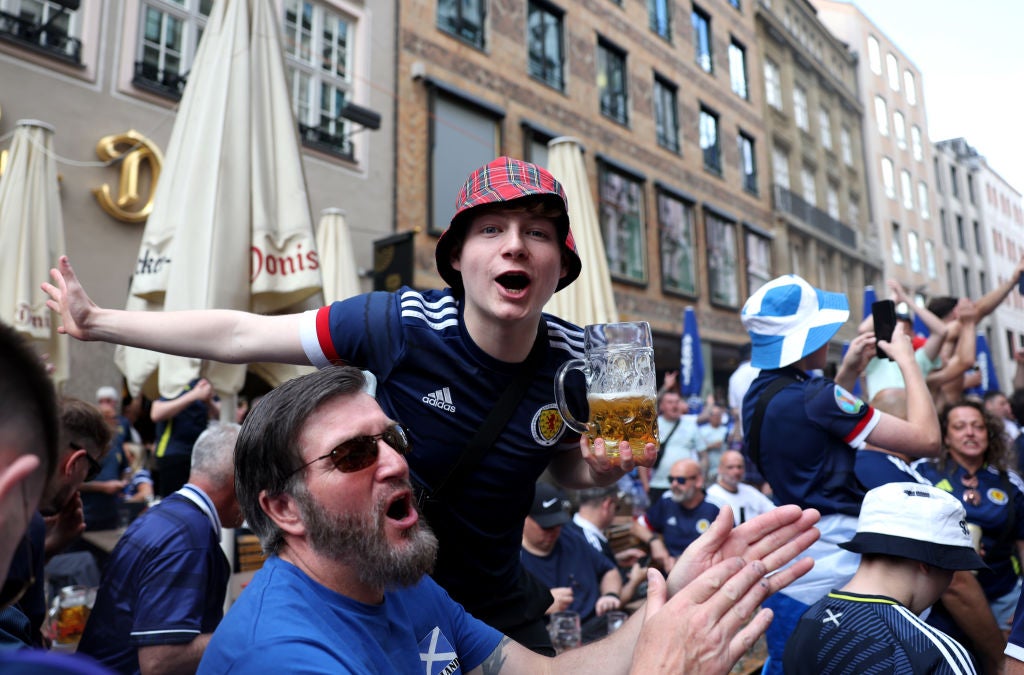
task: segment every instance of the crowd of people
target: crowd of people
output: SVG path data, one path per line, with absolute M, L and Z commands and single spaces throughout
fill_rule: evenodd
M 582 355 L 582 329 L 541 310 L 554 293 L 576 281 L 581 269 L 561 185 L 541 167 L 503 156 L 472 173 L 457 197 L 454 217 L 436 245 L 435 262 L 447 289 L 368 293 L 297 315 L 266 316 L 223 310 L 147 313 L 105 309 L 93 304 L 66 257 L 43 286 L 65 334 L 230 364 L 266 361 L 315 365 L 317 372 L 288 381 L 255 403 L 240 424 L 210 424 L 219 404 L 208 382 L 198 378 L 182 393 L 153 403 L 153 465 L 118 406 L 117 390 L 101 387 L 95 404 L 55 396 L 42 363 L 14 331 L 0 326 L 0 527 L 0 563 L 7 576 L 0 607 L 0 670 L 104 672 L 397 672 L 672 672 L 725 673 L 767 631 L 767 672 L 992 672 L 1024 665 L 1024 613 L 1017 610 L 1024 541 L 1024 490 L 1012 445 L 1021 439 L 1014 413 L 1024 414 L 1024 395 L 967 399 L 976 324 L 1007 296 L 1019 275 L 976 301 L 941 298 L 918 308 L 895 281 L 889 288 L 906 315 L 890 341 L 876 340 L 871 322 L 863 323 L 832 378 L 825 377 L 829 346 L 850 315 L 847 299 L 787 274 L 760 287 L 742 307 L 751 352 L 730 381 L 729 400 L 691 411 L 670 372 L 658 396 L 659 439 L 636 458 L 624 440 L 613 462 L 602 438 L 590 441 L 558 421 L 552 386 L 559 366 Z M 149 507 L 128 526 L 103 566 L 93 609 L 75 655 L 44 653 L 44 565 L 89 528 L 123 524 L 119 509 L 133 500 Z M 223 609 L 230 568 L 220 546 L 221 530 L 244 523 L 259 538 L 267 560 L 225 615 Z M 584 646 L 555 654 L 546 618 L 567 609 L 579 614 Z M 608 531 L 619 515 L 628 523 L 626 545 L 612 545 Z M 906 327 L 914 311 L 930 333 L 915 341 Z M 574 391 L 569 406 L 585 410 L 585 391 Z M 610 617 L 625 609 L 632 615 L 614 631 Z

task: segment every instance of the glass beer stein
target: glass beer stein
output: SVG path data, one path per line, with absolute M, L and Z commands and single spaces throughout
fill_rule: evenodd
M 588 438 L 592 447 L 596 438 L 603 438 L 609 460 L 618 464 L 620 440 L 629 441 L 634 459 L 642 459 L 647 442 L 659 446 L 656 403 L 657 395 L 654 355 L 651 333 L 648 322 L 624 322 L 620 323 L 587 325 L 584 330 L 585 358 L 568 361 L 560 367 L 555 380 L 555 398 L 561 415 L 569 427 Z M 580 370 L 585 376 L 589 417 L 586 423 L 578 421 L 567 408 L 564 386 L 565 375 L 572 370 Z

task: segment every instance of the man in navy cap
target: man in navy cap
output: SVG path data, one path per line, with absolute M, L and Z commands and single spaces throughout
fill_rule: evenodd
M 800 615 L 831 589 L 842 586 L 855 572 L 859 558 L 837 546 L 853 537 L 864 492 L 854 473 L 856 453 L 867 442 L 913 456 L 938 456 L 941 438 L 935 410 L 914 356 L 910 338 L 898 327 L 891 342 L 879 341 L 880 348 L 898 364 L 906 382 L 907 419 L 901 419 L 874 409 L 849 392 L 868 359 L 876 352 L 874 332 L 861 333 L 852 342 L 834 381 L 812 374 L 826 366 L 829 342 L 850 316 L 845 295 L 818 290 L 797 275 L 784 275 L 764 285 L 747 300 L 740 316 L 752 340 L 752 366 L 762 369 L 743 401 L 743 426 L 747 452 L 772 487 L 776 503 L 817 508 L 821 513 L 821 539 L 806 552 L 816 561 L 812 572 L 766 602 L 777 614 L 768 633 L 768 673 L 781 673 L 783 647 Z

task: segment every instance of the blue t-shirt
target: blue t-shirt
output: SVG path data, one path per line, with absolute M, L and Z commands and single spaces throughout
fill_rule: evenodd
M 197 673 L 212 675 L 261 673 L 386 674 L 405 673 L 458 675 L 478 667 L 497 647 L 503 635 L 469 615 L 427 576 L 414 586 L 386 591 L 382 605 L 367 605 L 323 587 L 290 563 L 271 555 L 240 596 L 214 634 L 205 651 Z
M 784 659 L 784 672 L 788 675 L 817 675 L 821 673 L 878 673 L 968 675 L 976 672 L 971 653 L 954 639 L 924 622 L 909 609 L 889 597 L 853 593 L 846 591 L 833 591 L 806 611 L 786 645 Z
M 212 633 L 221 619 L 230 569 L 220 545 L 220 524 L 209 498 L 194 485 L 188 484 L 149 509 L 130 525 L 113 550 L 104 571 L 97 597 L 78 649 L 117 671 L 127 673 L 138 672 L 137 649 L 142 646 L 189 643 L 201 633 Z
M 823 515 L 838 514 L 858 516 L 865 491 L 856 478 L 855 471 L 856 450 L 860 448 L 881 417 L 877 411 L 830 380 L 811 376 L 791 366 L 782 369 L 762 370 L 747 392 L 742 408 L 744 437 L 748 438 L 759 395 L 777 378 L 784 375 L 797 380 L 778 392 L 768 404 L 761 426 L 760 443 L 761 467 L 778 504 L 796 504 L 803 508 L 817 508 Z
M 118 508 L 119 498 L 117 494 L 81 491 L 85 524 L 87 531 L 113 529 L 118 526 Z M 118 416 L 109 450 L 100 464 L 102 469 L 93 480 L 98 481 L 119 480 L 129 465 L 123 447 L 124 442 L 130 439 L 130 422 L 124 416 Z
M 866 491 L 884 484 L 896 482 L 909 482 L 928 483 L 930 482 L 902 459 L 888 453 L 864 448 L 857 452 L 855 467 L 856 476 Z
M 1007 472 L 1005 481 L 1001 478 L 998 470 L 989 466 L 977 472 L 978 488 L 981 500 L 978 506 L 963 501 L 964 486 L 962 481 L 967 471 L 949 459 L 944 471 L 931 461 L 922 461 L 915 463 L 914 468 L 937 487 L 954 495 L 965 506 L 967 522 L 979 525 L 982 529 L 982 546 L 985 553 L 984 560 L 989 569 L 977 570 L 977 580 L 990 601 L 1009 593 L 1018 579 L 1018 573 L 1014 570 L 1013 556 L 1017 554 L 1016 541 L 1024 539 L 1024 483 L 1015 472 Z M 1012 532 L 1006 532 L 1011 508 L 1015 514 Z
M 204 401 L 193 401 L 176 415 L 167 420 L 157 423 L 155 428 L 156 446 L 154 455 L 158 458 L 178 456 L 190 456 L 195 442 L 208 425 L 209 419 L 209 409 Z M 193 380 L 177 398 L 184 395 L 194 387 L 198 380 Z M 174 400 L 161 397 L 161 401 Z
M 647 525 L 660 533 L 671 556 L 677 557 L 694 541 L 709 528 L 719 512 L 719 507 L 705 499 L 695 509 L 688 509 L 673 500 L 671 492 L 666 492 L 649 508 L 644 517 Z
M 1009 656 L 1019 661 L 1024 662 L 1024 593 L 1021 593 L 1014 614 L 1014 618 L 1012 627 L 1004 653 Z
M 487 355 L 470 339 L 463 320 L 462 305 L 448 290 L 420 292 L 405 288 L 393 293 L 377 292 L 357 296 L 303 315 L 301 339 L 310 362 L 319 367 L 342 361 L 371 371 L 377 378 L 376 399 L 387 414 L 407 425 L 412 435 L 412 453 L 407 457 L 413 479 L 421 485 L 436 487 L 452 468 L 523 364 L 502 362 Z M 492 446 L 464 481 L 449 487 L 444 502 L 426 514 L 441 543 L 433 578 L 472 613 L 481 613 L 482 607 L 513 592 L 520 574 L 519 552 L 524 519 L 530 510 L 535 482 L 558 453 L 579 453 L 578 435 L 565 425 L 554 402 L 553 383 L 557 369 L 564 361 L 582 356 L 582 330 L 568 323 L 544 314 L 548 344 L 545 357 L 523 398 Z M 587 410 L 582 389 L 575 403 L 577 410 Z
M 571 527 L 565 525 L 549 556 L 538 556 L 521 548 L 521 556 L 524 567 L 547 588 L 570 587 L 573 592 L 573 601 L 567 610 L 576 611 L 585 622 L 595 615 L 595 605 L 600 595 L 600 584 L 603 577 L 609 570 L 617 569 L 615 565 L 590 545 L 583 536 Z

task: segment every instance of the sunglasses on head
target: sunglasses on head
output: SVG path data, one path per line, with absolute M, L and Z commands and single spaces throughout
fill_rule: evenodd
M 695 475 L 693 476 L 670 476 L 669 478 L 670 482 L 675 483 L 680 485 L 684 485 L 688 482 L 692 480 L 696 480 L 699 476 Z
M 88 465 L 88 469 L 86 474 L 85 481 L 88 482 L 96 478 L 102 469 L 101 465 L 96 459 L 91 456 L 86 448 L 74 442 L 69 442 L 69 446 L 74 450 L 79 451 L 79 450 L 84 451 L 86 460 Z
M 377 460 L 379 453 L 379 441 L 383 440 L 386 444 L 403 456 L 408 454 L 411 450 L 411 440 L 407 429 L 402 423 L 394 423 L 381 434 L 354 437 L 341 443 L 330 452 L 314 459 L 302 465 L 292 472 L 289 477 L 318 461 L 329 458 L 337 470 L 344 473 L 359 471 L 370 466 Z

